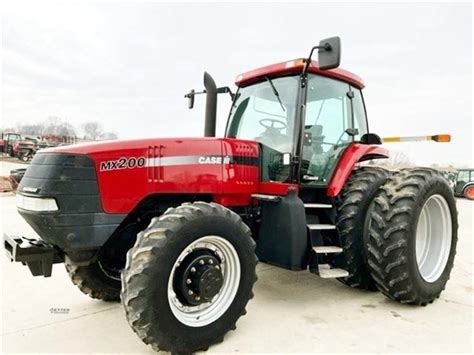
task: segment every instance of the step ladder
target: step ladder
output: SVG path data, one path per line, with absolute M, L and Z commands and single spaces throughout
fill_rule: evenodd
M 319 263 L 319 255 L 338 254 L 343 252 L 342 248 L 338 246 L 326 245 L 319 246 L 313 246 L 311 252 L 313 253 L 313 257 L 317 264 L 317 268 L 310 270 L 322 278 L 341 278 L 349 276 L 349 272 L 343 269 L 337 268 L 331 268 L 331 265 L 326 263 Z M 308 223 L 307 227 L 310 233 L 313 231 L 319 232 L 320 231 L 326 231 L 335 230 L 336 226 L 332 224 L 318 223 Z M 251 197 L 255 200 L 277 203 L 280 202 L 283 197 L 278 195 L 260 194 L 252 194 Z M 321 203 L 304 203 L 305 210 L 330 209 L 334 208 L 331 204 Z M 314 217 L 318 220 L 317 214 L 312 214 L 317 217 Z
M 349 276 L 349 271 L 339 268 L 333 268 L 328 264 L 322 264 L 318 263 L 318 268 L 314 272 L 322 278 L 341 278 Z M 316 258 L 319 254 L 338 254 L 344 251 L 340 246 L 316 246 L 311 249 L 316 254 Z
M 330 264 L 324 263 L 323 264 L 319 263 L 319 255 L 327 255 L 331 254 L 336 255 L 342 253 L 343 249 L 339 246 L 331 245 L 321 245 L 319 246 L 313 246 L 312 249 L 313 256 L 317 263 L 317 268 L 311 271 L 318 275 L 322 278 L 341 278 L 349 276 L 349 271 L 339 268 L 332 268 Z M 316 223 L 310 223 L 306 225 L 310 232 L 315 231 L 322 231 L 335 230 L 336 226 L 332 224 Z M 319 203 L 304 203 L 305 209 L 317 209 L 332 208 L 333 206 L 329 204 Z

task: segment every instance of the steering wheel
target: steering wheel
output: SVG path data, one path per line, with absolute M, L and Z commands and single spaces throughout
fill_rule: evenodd
M 262 126 L 268 129 L 275 129 L 279 130 L 279 131 L 284 129 L 287 128 L 287 124 L 281 121 L 275 119 L 269 118 L 264 118 L 266 119 L 261 119 L 259 122 Z M 276 127 L 279 125 L 280 125 L 280 127 Z

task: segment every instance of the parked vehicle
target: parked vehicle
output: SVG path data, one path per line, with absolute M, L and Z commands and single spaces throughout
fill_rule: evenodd
M 471 169 L 460 169 L 457 174 L 456 181 L 454 188 L 454 192 L 455 196 L 461 197 L 465 197 L 465 198 L 470 200 L 474 200 L 474 169 L 470 168 Z
M 13 133 L 10 132 L 6 133 L 2 133 L 1 135 L 0 144 L 0 148 L 1 152 L 5 153 L 13 157 L 14 155 L 14 150 L 13 148 L 16 143 L 21 140 L 21 135 L 17 133 Z
M 36 152 L 36 148 L 35 144 L 32 140 L 27 138 L 23 138 L 20 134 L 16 133 L 2 133 L 2 138 L 0 141 L 0 147 L 1 151 L 11 156 L 12 157 L 16 157 L 23 161 L 27 161 L 31 159 Z
M 222 341 L 225 334 L 235 328 L 253 294 L 258 260 L 291 270 L 308 270 L 322 278 L 334 278 L 351 287 L 380 291 L 393 301 L 424 306 L 437 299 L 448 281 L 455 254 L 458 224 L 454 197 L 446 179 L 436 170 L 424 168 L 405 169 L 392 173 L 382 168 L 357 166 L 359 162 L 389 157 L 380 137 L 369 131 L 362 91 L 365 83 L 356 75 L 338 68 L 340 59 L 340 39 L 336 37 L 322 41 L 311 50 L 309 57 L 263 67 L 240 75 L 236 79 L 237 93 L 233 95 L 228 87 L 218 88 L 208 72 L 204 76 L 206 103 L 204 137 L 127 140 L 68 146 L 42 150 L 35 155 L 18 188 L 18 211 L 43 240 L 6 235 L 4 245 L 11 260 L 27 264 L 33 275 L 50 276 L 53 263 L 64 263 L 73 283 L 90 297 L 107 301 L 121 301 L 130 326 L 144 342 L 157 350 L 188 352 L 207 349 L 210 345 Z M 224 138 L 215 138 L 217 97 L 221 93 L 230 93 L 233 101 Z M 187 96 L 191 108 L 196 93 L 193 89 Z M 433 136 L 435 141 L 448 141 L 447 136 Z M 310 60 L 314 51 L 318 52 L 319 62 Z

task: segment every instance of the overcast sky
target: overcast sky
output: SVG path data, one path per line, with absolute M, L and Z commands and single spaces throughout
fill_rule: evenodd
M 471 4 L 409 4 L 309 4 L 263 4 L 243 3 L 239 4 L 91 3 L 49 4 L 43 1 L 27 6 L 12 1 L 3 8 L 2 55 L 3 68 L 2 89 L 2 126 L 13 126 L 19 122 L 37 122 L 52 116 L 60 116 L 77 125 L 90 120 L 100 121 L 107 130 L 114 131 L 122 138 L 173 136 L 194 136 L 202 134 L 204 98 L 197 99 L 195 110 L 189 111 L 183 95 L 191 88 L 202 89 L 202 71 L 210 71 L 219 86 L 232 85 L 237 74 L 265 65 L 307 55 L 311 47 L 327 36 L 339 35 L 342 39 L 342 67 L 360 75 L 366 82 L 365 96 L 371 131 L 383 136 L 451 133 L 454 141 L 449 144 L 422 143 L 387 146 L 406 151 L 417 164 L 448 163 L 470 165 L 472 161 L 472 17 Z M 226 95 L 219 98 L 218 134 L 222 136 L 230 101 Z

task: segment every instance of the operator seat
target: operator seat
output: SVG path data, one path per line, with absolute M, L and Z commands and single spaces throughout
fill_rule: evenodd
M 280 152 L 289 152 L 291 145 L 291 141 L 288 140 L 288 136 L 281 133 L 280 129 L 268 127 L 262 134 L 255 138 L 255 140 L 271 148 Z
M 305 126 L 305 131 L 311 134 L 311 146 L 304 147 L 302 159 L 303 159 L 302 168 L 304 174 L 309 173 L 307 174 L 318 176 L 321 172 L 320 170 L 326 159 L 323 144 L 325 137 L 322 133 L 323 133 L 323 126 L 321 125 L 315 124 L 311 126 Z
M 323 153 L 323 149 L 322 144 L 324 140 L 325 136 L 321 133 L 323 133 L 323 126 L 321 125 L 316 124 L 310 127 L 309 131 L 312 136 L 312 145 L 313 153 L 316 154 L 321 154 Z

